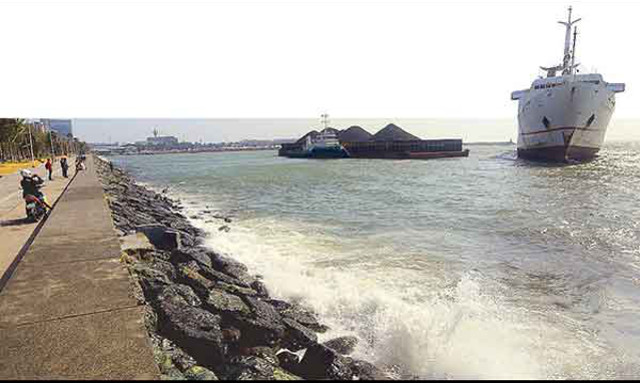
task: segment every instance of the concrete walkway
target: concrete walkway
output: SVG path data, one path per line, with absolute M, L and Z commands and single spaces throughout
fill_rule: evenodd
M 21 176 L 17 173 L 3 177 L 0 181 L 0 276 L 2 276 L 12 263 L 23 246 L 31 236 L 38 224 L 27 221 L 25 211 L 25 206 L 20 185 Z M 54 166 L 54 174 L 53 181 L 48 181 L 44 165 L 31 170 L 45 181 L 42 191 L 52 206 L 62 193 L 76 170 L 69 168 L 69 178 L 63 178 L 61 174 L 61 168 Z M 70 163 L 74 158 L 70 157 Z M 2 281 L 0 279 L 0 289 Z
M 143 322 L 143 313 L 132 293 L 132 283 L 124 266 L 119 263 L 120 245 L 113 228 L 109 211 L 91 159 L 88 157 L 88 168 L 74 179 L 0 294 L 0 379 L 158 379 L 159 373 L 152 355 L 151 347 Z

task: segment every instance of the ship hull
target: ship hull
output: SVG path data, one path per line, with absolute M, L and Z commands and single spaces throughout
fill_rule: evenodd
M 309 151 L 308 158 L 329 159 L 340 158 L 345 158 L 349 157 L 349 156 L 345 149 L 341 147 L 315 147 Z
M 519 99 L 518 114 L 518 157 L 532 160 L 547 161 L 585 161 L 594 158 L 604 142 L 607 128 L 615 108 L 615 95 L 599 77 L 563 76 L 549 79 L 548 83 L 552 83 L 557 86 L 532 89 Z
M 519 158 L 521 158 L 533 161 L 551 161 L 555 162 L 576 161 L 587 161 L 593 159 L 599 151 L 599 148 L 572 146 L 567 147 L 563 146 L 549 146 L 551 147 L 537 148 L 531 148 L 527 149 L 521 148 L 517 148 L 517 154 Z

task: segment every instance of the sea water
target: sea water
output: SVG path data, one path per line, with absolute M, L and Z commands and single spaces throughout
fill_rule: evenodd
M 605 145 L 598 158 L 590 163 L 567 165 L 543 165 L 517 160 L 513 145 L 470 146 L 470 157 L 432 160 L 342 159 L 328 160 L 278 158 L 276 151 L 262 151 L 113 157 L 114 162 L 132 173 L 138 180 L 182 200 L 195 225 L 208 230 L 208 245 L 245 263 L 252 273 L 261 274 L 273 297 L 299 301 L 314 308 L 331 330 L 320 337 L 322 341 L 338 335 L 356 335 L 360 341 L 354 354 L 405 377 L 482 379 L 489 378 L 640 378 L 640 143 L 614 143 Z M 219 230 L 224 221 L 211 217 L 217 213 L 232 216 L 231 231 Z

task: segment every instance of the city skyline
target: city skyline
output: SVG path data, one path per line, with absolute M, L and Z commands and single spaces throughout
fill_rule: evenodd
M 263 140 L 296 139 L 313 129 L 321 130 L 320 119 L 253 119 L 73 119 L 74 133 L 81 139 L 88 142 L 112 143 L 116 141 L 120 143 L 143 141 L 152 136 L 154 129 L 158 129 L 159 135 L 175 136 L 181 142 L 202 142 L 206 143 L 225 142 L 237 142 L 243 140 Z M 338 129 L 345 129 L 354 125 L 360 126 L 371 133 L 375 133 L 391 122 L 422 138 L 461 138 L 466 142 L 515 141 L 517 134 L 517 122 L 513 119 L 487 119 L 483 120 L 459 119 L 417 119 L 399 118 L 377 119 L 365 118 L 357 119 L 331 118 L 329 125 Z M 632 119 L 614 119 L 607 133 L 607 141 L 632 140 L 640 140 L 640 132 L 636 127 L 640 124 L 640 120 Z

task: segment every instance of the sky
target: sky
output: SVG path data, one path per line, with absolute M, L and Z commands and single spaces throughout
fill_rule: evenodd
M 0 117 L 76 118 L 76 129 L 92 141 L 106 136 L 101 129 L 110 129 L 112 141 L 140 139 L 148 136 L 149 126 L 126 124 L 116 129 L 113 118 L 192 119 L 177 135 L 184 134 L 192 140 L 204 135 L 215 142 L 242 132 L 242 138 L 271 138 L 299 132 L 283 128 L 270 134 L 268 124 L 238 125 L 238 119 L 306 119 L 313 122 L 325 111 L 335 119 L 357 120 L 376 118 L 390 121 L 420 119 L 479 121 L 509 120 L 515 130 L 516 103 L 510 100 L 511 91 L 526 88 L 541 72 L 538 67 L 560 63 L 565 33 L 556 20 L 564 20 L 569 2 L 561 1 L 345 1 L 132 1 L 0 1 L 0 34 L 4 53 L 0 65 Z M 639 55 L 633 39 L 640 34 L 640 4 L 632 2 L 572 1 L 576 18 L 580 16 L 577 61 L 583 64 L 582 72 L 596 70 L 609 82 L 626 82 L 628 91 L 617 96 L 616 120 L 640 119 L 640 97 L 633 84 L 640 84 Z M 504 135 L 490 124 L 481 124 L 467 134 L 488 140 Z M 201 121 L 221 118 L 230 123 L 205 124 Z M 110 128 L 95 123 L 95 119 L 109 119 Z M 436 128 L 431 127 L 424 132 L 442 135 Z

